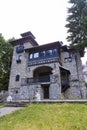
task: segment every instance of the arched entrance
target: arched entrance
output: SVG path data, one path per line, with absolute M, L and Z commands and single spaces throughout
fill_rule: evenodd
M 40 82 L 50 82 L 50 76 L 52 73 L 52 68 L 47 66 L 41 66 L 43 67 L 39 67 L 34 70 L 33 75 L 34 78 L 38 78 Z
M 41 84 L 42 93 L 43 97 L 42 95 L 43 99 L 49 99 L 49 95 L 50 83 L 50 76 L 52 73 L 52 68 L 47 66 L 41 66 L 43 67 L 39 67 L 35 69 L 33 73 L 33 77 L 36 79 L 38 79 Z

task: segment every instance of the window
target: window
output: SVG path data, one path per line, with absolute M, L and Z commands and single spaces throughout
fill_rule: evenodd
M 69 62 L 72 62 L 72 58 L 70 56 L 68 59 Z
M 43 52 L 40 52 L 40 56 L 41 58 L 45 57 L 45 51 L 41 51 Z
M 49 50 L 49 54 L 52 55 L 52 50 Z
M 72 62 L 72 58 L 70 57 L 66 57 L 68 58 L 64 58 L 64 62 L 66 63 L 67 62 Z
M 19 53 L 23 52 L 24 50 L 24 45 L 18 45 L 20 46 L 16 47 L 16 52 Z
M 20 79 L 20 75 L 16 75 L 16 77 L 15 81 L 19 81 Z
M 65 63 L 68 62 L 68 58 L 64 58 L 64 61 Z
M 46 52 L 47 56 L 51 56 L 52 54 L 52 50 L 47 50 Z
M 19 55 L 16 61 L 17 63 L 21 63 L 22 57 L 22 55 Z
M 19 55 L 18 58 L 20 60 L 22 60 L 22 55 Z
M 38 58 L 39 57 L 39 53 L 37 52 L 38 53 L 34 53 L 34 58 Z
M 53 49 L 53 55 L 57 55 L 57 49 Z
M 33 59 L 33 54 L 30 54 L 29 58 L 32 59 Z

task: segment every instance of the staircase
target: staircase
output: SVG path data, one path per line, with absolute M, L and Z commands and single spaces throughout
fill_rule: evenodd
M 28 105 L 30 103 L 28 102 L 6 102 L 5 105 L 7 107 L 24 107 Z

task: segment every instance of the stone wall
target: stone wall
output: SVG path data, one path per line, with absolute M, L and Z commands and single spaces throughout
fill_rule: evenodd
M 16 53 L 16 47 L 18 47 L 18 45 L 16 46 L 14 46 L 13 56 L 12 60 L 11 71 L 10 75 L 9 88 L 9 94 L 10 96 L 13 92 L 15 88 L 19 88 L 21 83 L 21 80 L 20 80 L 17 82 L 15 81 L 16 75 L 20 75 L 20 79 L 25 78 L 26 77 L 26 73 L 27 63 L 28 56 L 25 52 L 25 51 L 21 53 Z M 33 47 L 31 43 L 24 43 L 24 48 L 29 48 Z M 21 63 L 17 63 L 16 61 L 19 55 L 21 55 L 22 56 Z
M 39 89 L 40 95 L 40 99 L 44 99 L 43 90 L 42 85 L 44 84 L 36 83 L 37 84 L 33 84 L 25 86 L 21 86 L 21 83 L 19 88 L 15 87 L 15 89 L 13 89 L 13 93 L 12 98 L 14 100 L 32 100 L 36 98 L 35 96 L 37 88 Z M 55 67 L 56 66 L 54 69 L 54 65 L 53 63 L 51 64 L 46 64 L 42 65 L 45 67 L 48 66 L 52 68 L 53 69 L 52 71 L 52 75 L 50 76 L 49 91 L 49 99 L 57 99 L 61 97 L 61 91 L 60 76 L 59 63 L 55 63 Z M 29 78 L 33 77 L 33 73 L 36 68 L 41 67 L 43 66 L 41 65 L 37 66 L 31 66 L 30 70 L 28 70 L 30 71 L 26 73 L 26 77 Z M 46 84 L 48 83 L 43 83 Z
M 61 59 L 63 66 L 69 69 L 70 71 L 70 75 L 69 79 L 70 83 L 70 88 L 66 90 L 65 94 L 64 92 L 65 98 L 73 99 L 72 98 L 80 99 L 78 98 L 86 98 L 86 88 L 84 82 L 83 74 L 82 69 L 82 64 L 80 56 L 80 54 L 81 53 L 77 52 L 71 54 L 72 61 L 71 62 L 67 61 L 66 63 L 64 60 L 65 58 L 70 56 L 71 55 L 67 52 L 62 52 L 61 55 Z

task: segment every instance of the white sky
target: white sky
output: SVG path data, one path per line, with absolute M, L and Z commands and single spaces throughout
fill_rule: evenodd
M 67 15 L 67 7 L 69 7 L 68 0 L 0 0 L 0 32 L 5 38 L 6 39 L 13 38 L 11 37 L 19 38 L 21 33 L 28 32 L 26 31 L 31 31 L 35 36 L 36 37 L 36 41 L 41 45 L 42 44 L 48 43 L 56 41 L 63 41 L 64 44 L 67 44 L 66 38 L 67 36 L 67 32 L 65 27 Z

